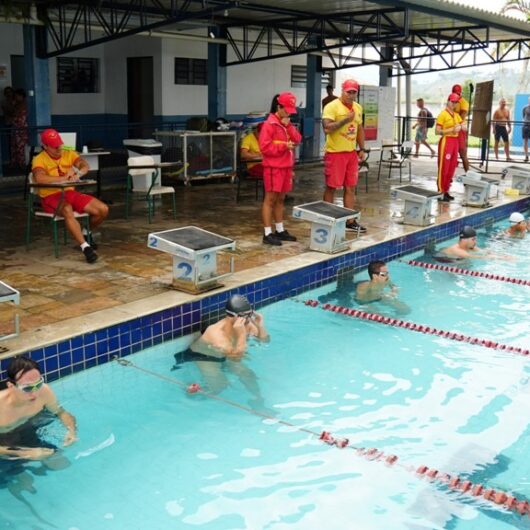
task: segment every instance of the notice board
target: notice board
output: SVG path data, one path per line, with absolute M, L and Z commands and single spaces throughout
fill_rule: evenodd
M 493 93 L 494 81 L 487 81 L 485 82 L 477 83 L 475 89 L 475 98 L 473 102 L 472 112 L 471 135 L 479 138 L 486 139 L 490 138 L 490 131 L 491 111 L 493 99 Z

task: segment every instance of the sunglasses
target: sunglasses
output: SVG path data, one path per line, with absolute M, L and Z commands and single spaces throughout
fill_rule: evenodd
M 21 384 L 23 385 L 16 384 L 17 388 L 23 392 L 26 393 L 32 393 L 38 391 L 44 384 L 44 379 L 41 375 L 41 377 L 39 380 L 34 383 L 28 384 Z

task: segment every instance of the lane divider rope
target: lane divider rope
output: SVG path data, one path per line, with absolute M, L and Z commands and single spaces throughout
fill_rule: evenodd
M 402 262 L 412 266 L 423 267 L 421 268 L 443 271 L 458 274 L 505 282 L 520 285 L 530 286 L 530 280 L 515 278 L 497 274 L 474 270 L 470 270 L 457 267 L 411 260 L 404 260 Z
M 487 339 L 483 339 L 437 328 L 399 319 L 388 317 L 378 314 L 327 303 L 321 305 L 317 300 L 306 300 L 304 304 L 311 307 L 316 307 L 320 306 L 323 310 L 334 312 L 361 319 L 407 329 L 411 331 L 434 335 L 453 340 L 482 346 L 494 349 L 527 356 L 530 354 L 530 350 L 525 348 L 517 347 L 508 345 Z
M 349 444 L 349 438 L 334 437 L 329 431 L 317 432 L 253 409 L 234 401 L 205 391 L 198 383 L 187 384 L 178 380 L 139 366 L 129 360 L 115 356 L 114 360 L 122 366 L 132 368 L 180 387 L 190 394 L 198 393 L 208 398 L 216 400 L 263 418 L 270 420 L 316 437 L 325 444 L 342 449 L 350 449 L 355 451 L 356 455 L 370 461 L 377 461 L 389 466 L 399 467 L 409 472 L 413 472 L 417 478 L 435 482 L 450 489 L 476 498 L 481 497 L 492 505 L 512 511 L 522 516 L 526 515 L 530 516 L 530 503 L 502 490 L 487 488 L 482 484 L 477 484 L 453 474 L 443 473 L 436 469 L 422 465 L 418 467 L 401 463 L 398 456 L 394 454 L 387 454 L 376 448 L 355 447 Z

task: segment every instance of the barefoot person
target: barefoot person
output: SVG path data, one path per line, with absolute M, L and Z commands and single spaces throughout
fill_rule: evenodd
M 416 129 L 415 140 L 415 152 L 414 156 L 416 159 L 419 155 L 420 144 L 422 144 L 429 149 L 432 158 L 436 154 L 433 148 L 426 142 L 428 131 L 428 124 L 429 112 L 427 108 L 425 107 L 423 98 L 419 98 L 415 101 L 419 110 L 418 116 L 416 122 L 412 128 Z
M 40 413 L 46 410 L 57 416 L 67 430 L 63 440 L 64 447 L 76 442 L 76 421 L 74 417 L 60 406 L 53 391 L 44 381 L 37 363 L 30 359 L 22 356 L 13 358 L 7 369 L 8 380 L 6 389 L 0 392 L 0 459 L 11 460 L 40 460 L 48 458 L 55 453 L 55 449 L 48 444 L 40 441 L 31 423 Z
M 503 140 L 506 161 L 511 161 L 509 150 L 510 143 L 509 142 L 509 136 L 511 132 L 510 112 L 506 104 L 506 99 L 502 97 L 499 101 L 499 106 L 495 111 L 493 115 L 492 123 L 494 135 L 494 150 L 495 158 L 498 159 L 498 149 L 500 140 Z

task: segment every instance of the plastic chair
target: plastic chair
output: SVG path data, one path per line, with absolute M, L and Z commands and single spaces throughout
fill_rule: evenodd
M 33 175 L 30 171 L 28 178 L 27 211 L 26 238 L 26 248 L 29 248 L 31 241 L 32 222 L 34 217 L 50 221 L 52 226 L 54 250 L 55 257 L 59 258 L 58 233 L 58 223 L 64 221 L 64 217 L 57 214 L 57 210 L 52 213 L 46 212 L 40 208 L 40 197 L 37 192 L 37 189 L 32 186 L 35 183 L 33 179 Z M 89 215 L 86 213 L 80 213 L 74 212 L 75 218 L 80 220 L 84 224 L 84 228 L 89 232 Z M 63 224 L 63 234 L 64 244 L 67 245 L 67 233 L 66 226 Z M 59 188 L 57 191 L 60 192 Z
M 129 219 L 130 199 L 132 193 L 140 193 L 147 202 L 149 223 L 151 223 L 155 207 L 155 199 L 165 194 L 172 194 L 173 218 L 176 219 L 176 208 L 175 189 L 171 186 L 162 186 L 160 169 L 156 167 L 154 160 L 151 156 L 128 157 L 128 168 L 126 199 L 126 219 Z M 135 170 L 135 166 L 142 166 Z
M 402 181 L 402 171 L 403 165 L 408 164 L 409 172 L 409 181 L 411 181 L 411 156 L 413 148 L 413 143 L 410 141 L 404 141 L 401 145 L 396 156 L 388 161 L 389 169 L 388 178 L 392 177 L 391 176 L 391 172 L 394 167 L 399 167 L 399 174 L 400 184 Z
M 263 189 L 263 176 L 257 176 L 249 174 L 247 167 L 247 163 L 241 159 L 240 153 L 238 149 L 237 160 L 237 183 L 236 200 L 236 204 L 240 199 L 240 195 L 241 185 L 243 181 L 253 181 L 255 184 L 255 200 L 258 200 L 259 196 L 259 188 Z

